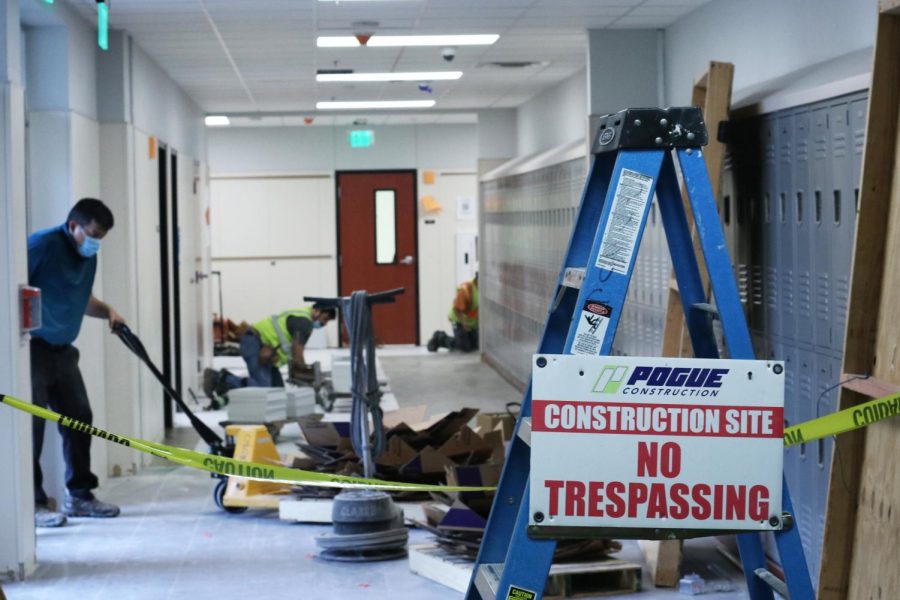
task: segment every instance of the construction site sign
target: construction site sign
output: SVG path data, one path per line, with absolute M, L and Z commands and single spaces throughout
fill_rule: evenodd
M 537 528 L 596 528 L 765 530 L 781 528 L 783 448 L 784 365 L 776 361 L 684 359 L 565 355 L 538 355 L 533 365 L 531 457 L 530 525 Z

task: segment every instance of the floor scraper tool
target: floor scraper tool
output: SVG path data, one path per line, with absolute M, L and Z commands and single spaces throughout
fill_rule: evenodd
M 371 309 L 374 304 L 392 303 L 404 290 L 399 288 L 369 295 L 366 291 L 354 291 L 350 297 L 334 298 L 304 298 L 305 301 L 339 308 L 348 331 L 351 363 L 351 379 L 352 410 L 350 427 L 352 445 L 363 466 L 364 477 L 371 478 L 375 475 L 374 459 L 384 452 L 386 444 L 380 405 L 381 392 L 376 374 L 374 332 Z M 405 557 L 408 538 L 402 511 L 386 492 L 373 490 L 344 490 L 335 497 L 332 510 L 333 532 L 316 537 L 317 544 L 323 549 L 319 556 L 324 559 L 345 562 L 377 561 Z

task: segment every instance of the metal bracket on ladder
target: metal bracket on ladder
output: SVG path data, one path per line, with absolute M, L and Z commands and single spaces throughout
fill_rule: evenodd
M 652 198 L 656 194 L 695 356 L 702 359 L 719 358 L 711 322 L 713 316 L 720 320 L 731 359 L 754 359 L 753 350 L 702 153 L 708 135 L 699 107 L 659 109 L 629 109 L 604 117 L 591 151 L 595 156 L 588 178 L 537 354 L 585 354 L 585 347 L 574 345 L 583 306 L 590 302 L 606 311 L 608 319 L 602 341 L 590 354 L 609 355 Z M 467 594 L 469 600 L 541 599 L 557 541 L 529 537 L 529 490 L 532 401 L 530 384 L 526 393 Z M 754 600 L 773 599 L 772 586 L 784 585 L 794 600 L 812 599 L 814 594 L 795 519 L 775 536 L 787 581 L 774 580 L 767 568 L 759 533 L 739 534 L 738 541 L 750 597 Z M 675 156 L 683 177 L 715 298 L 715 306 L 706 298 L 676 172 Z M 786 482 L 782 494 L 782 510 L 794 514 Z M 663 534 L 681 537 L 680 533 L 664 529 Z

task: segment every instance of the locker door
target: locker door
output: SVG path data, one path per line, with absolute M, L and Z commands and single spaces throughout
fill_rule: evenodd
M 765 270 L 765 322 L 767 338 L 780 338 L 782 326 L 781 300 L 782 296 L 780 287 L 781 271 L 779 262 L 781 230 L 779 224 L 778 184 L 776 174 L 776 158 L 779 134 L 778 123 L 772 116 L 763 120 L 762 141 L 762 177 L 764 218 L 765 224 L 763 242 L 763 262 Z
M 811 113 L 807 109 L 794 115 L 794 155 L 792 181 L 793 192 L 790 200 L 793 206 L 794 250 L 795 259 L 793 285 L 796 310 L 796 338 L 800 347 L 812 349 L 814 336 L 813 328 L 812 289 L 812 280 L 815 269 L 813 251 L 812 224 L 814 220 L 811 208 L 810 171 L 810 129 Z
M 858 186 L 858 175 L 854 176 L 854 154 L 851 142 L 851 129 L 849 123 L 849 107 L 846 101 L 831 105 L 829 112 L 829 130 L 831 142 L 831 162 L 832 184 L 828 200 L 828 218 L 831 230 L 831 251 L 833 280 L 832 295 L 832 319 L 831 352 L 840 357 L 843 347 L 843 335 L 846 324 L 846 312 L 848 308 L 855 219 L 855 199 Z M 864 132 L 864 123 L 860 126 Z
M 815 255 L 815 286 L 814 313 L 815 345 L 818 351 L 829 351 L 832 347 L 833 339 L 833 292 L 832 239 L 835 227 L 833 218 L 829 218 L 829 206 L 833 189 L 830 162 L 831 149 L 830 144 L 828 109 L 827 105 L 819 105 L 813 110 L 812 129 L 812 142 L 813 146 L 811 167 L 813 202 L 813 231 Z
M 778 308 L 781 318 L 779 334 L 785 342 L 796 340 L 796 300 L 794 292 L 795 262 L 795 204 L 792 200 L 793 194 L 793 163 L 795 159 L 794 132 L 794 116 L 790 114 L 777 119 L 779 139 L 778 137 L 776 172 L 777 207 L 776 214 L 779 232 L 778 241 L 778 261 L 780 277 L 778 283 L 781 301 Z

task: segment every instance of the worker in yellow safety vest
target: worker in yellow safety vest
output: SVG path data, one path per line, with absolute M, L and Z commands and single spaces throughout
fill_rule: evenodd
M 228 390 L 240 387 L 284 387 L 284 382 L 279 368 L 289 363 L 292 369 L 305 368 L 304 348 L 313 330 L 322 327 L 337 316 L 335 308 L 316 305 L 311 305 L 274 314 L 252 325 L 241 337 L 240 352 L 247 366 L 248 377 L 241 378 L 225 369 L 218 371 L 207 369 L 204 373 L 204 392 L 211 398 L 224 395 Z
M 479 339 L 478 335 L 479 323 L 478 312 L 479 308 L 478 276 L 476 272 L 475 278 L 458 286 L 456 296 L 448 316 L 453 328 L 454 336 L 449 336 L 443 331 L 436 331 L 427 345 L 428 351 L 435 352 L 440 348 L 468 352 L 479 349 Z

